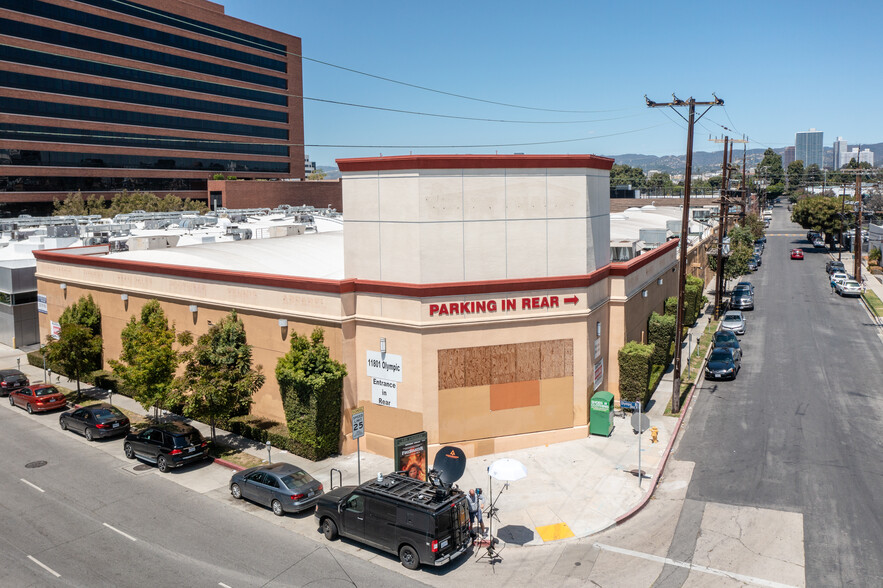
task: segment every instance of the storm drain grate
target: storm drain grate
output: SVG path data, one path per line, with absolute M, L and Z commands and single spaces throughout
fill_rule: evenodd
M 39 460 L 31 462 L 25 464 L 25 467 L 30 469 L 37 468 L 47 465 L 48 462 L 44 460 Z
M 145 464 L 141 464 L 134 466 L 132 469 L 135 471 L 145 471 L 153 468 L 152 467 L 152 466 Z

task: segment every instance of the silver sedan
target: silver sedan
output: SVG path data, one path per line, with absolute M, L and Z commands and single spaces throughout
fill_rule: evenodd
M 731 331 L 740 335 L 745 333 L 745 320 L 741 311 L 728 311 L 723 316 L 721 324 L 721 329 Z

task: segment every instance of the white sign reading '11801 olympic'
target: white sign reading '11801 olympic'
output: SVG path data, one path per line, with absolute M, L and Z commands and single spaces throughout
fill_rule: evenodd
M 402 356 L 372 351 L 367 351 L 367 375 L 376 378 L 389 381 L 402 382 Z

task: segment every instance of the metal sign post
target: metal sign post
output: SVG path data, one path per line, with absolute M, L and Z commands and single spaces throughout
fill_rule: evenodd
M 639 487 L 641 487 L 643 475 L 641 464 L 642 443 L 641 437 L 644 431 L 648 429 L 650 424 L 649 420 L 646 416 L 642 414 L 642 405 L 641 401 L 635 401 L 629 404 L 629 408 L 637 408 L 637 413 L 632 415 L 631 424 L 633 428 L 638 434 L 638 468 L 637 473 L 639 481 Z
M 639 488 L 641 487 L 643 474 L 641 467 L 642 438 L 643 431 L 639 430 L 639 434 L 638 437 L 639 441 L 638 464 L 638 472 Z M 641 403 L 639 400 L 638 405 L 638 418 L 639 424 L 641 421 L 641 412 L 642 410 Z
M 359 407 L 354 409 L 352 415 L 352 433 L 353 437 L 357 442 L 357 458 L 358 480 L 358 484 L 361 485 L 361 474 L 360 445 L 360 438 L 364 436 L 364 407 Z

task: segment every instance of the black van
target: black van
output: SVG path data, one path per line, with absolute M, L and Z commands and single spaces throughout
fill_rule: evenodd
M 422 564 L 440 566 L 463 554 L 473 544 L 469 530 L 468 506 L 465 495 L 462 491 L 432 484 L 396 472 L 358 486 L 345 486 L 333 489 L 318 499 L 315 515 L 327 540 L 334 540 L 340 535 L 397 555 L 406 568 L 414 570 Z

